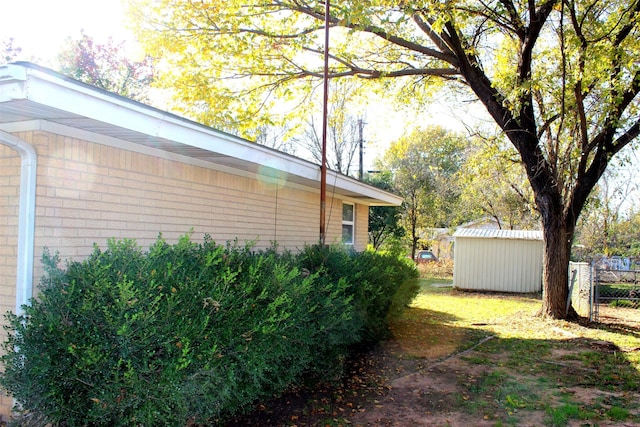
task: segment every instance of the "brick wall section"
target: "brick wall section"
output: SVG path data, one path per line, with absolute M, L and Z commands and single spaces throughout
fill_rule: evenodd
M 0 144 L 0 284 L 15 283 L 16 277 L 19 197 L 20 166 L 21 162 L 19 154 L 10 148 Z M 15 286 L 11 287 L 1 286 L 0 291 L 0 313 L 15 309 Z M 4 331 L 0 331 L 0 333 L 4 338 Z

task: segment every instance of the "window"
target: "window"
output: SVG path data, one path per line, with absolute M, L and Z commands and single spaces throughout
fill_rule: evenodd
M 343 243 L 352 245 L 354 242 L 354 226 L 355 222 L 354 211 L 355 209 L 353 204 L 343 203 L 342 218 L 342 239 Z

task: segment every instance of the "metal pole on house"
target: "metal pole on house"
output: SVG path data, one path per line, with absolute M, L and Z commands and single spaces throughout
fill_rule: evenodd
M 325 222 L 326 214 L 326 189 L 327 173 L 326 162 L 327 133 L 328 103 L 329 79 L 329 73 L 328 69 L 329 63 L 329 36 L 330 0 L 325 0 L 325 35 L 324 58 L 324 72 L 323 76 L 324 80 L 323 117 L 322 123 L 323 127 L 322 132 L 322 149 L 321 172 L 320 197 L 320 244 L 324 246 L 326 238 L 326 226 Z
M 358 118 L 359 138 L 359 172 L 358 177 L 359 175 L 359 180 L 362 181 L 363 179 L 364 174 L 363 159 L 363 150 L 364 152 L 363 145 L 363 128 L 364 124 L 362 118 Z

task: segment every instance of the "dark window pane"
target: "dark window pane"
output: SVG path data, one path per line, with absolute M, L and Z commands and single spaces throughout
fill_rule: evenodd
M 353 226 L 351 225 L 347 225 L 343 224 L 342 227 L 342 239 L 344 243 L 353 243 Z
M 352 222 L 354 217 L 354 206 L 349 204 L 343 204 L 343 209 L 342 220 L 344 221 L 348 221 Z

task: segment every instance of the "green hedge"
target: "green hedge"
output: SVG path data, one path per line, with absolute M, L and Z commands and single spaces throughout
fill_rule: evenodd
M 388 335 L 388 321 L 391 317 L 399 315 L 407 304 L 419 293 L 418 274 L 414 263 L 404 258 L 387 253 L 371 251 L 359 252 L 346 249 L 342 246 L 309 246 L 299 255 L 297 264 L 303 268 L 317 273 L 325 277 L 330 281 L 349 280 L 348 294 L 353 298 L 353 308 L 362 328 L 358 344 L 373 344 Z
M 274 249 L 255 253 L 250 247 L 220 246 L 207 237 L 203 243 L 194 243 L 186 236 L 173 246 L 161 239 L 144 252 L 132 240 L 110 241 L 106 250 L 97 249 L 83 262 L 69 262 L 63 271 L 57 257 L 44 252 L 45 273 L 39 297 L 24 307 L 25 315 L 7 314 L 9 338 L 4 344 L 3 369 L 0 384 L 15 397 L 21 408 L 56 426 L 79 426 L 184 425 L 188 422 L 212 424 L 251 407 L 258 400 L 275 396 L 314 373 L 337 372 L 349 349 L 361 342 L 374 342 L 385 335 L 387 314 L 410 301 L 417 292 L 415 269 L 394 258 L 368 252 L 357 254 L 335 247 L 308 247 L 299 254 L 279 253 Z

